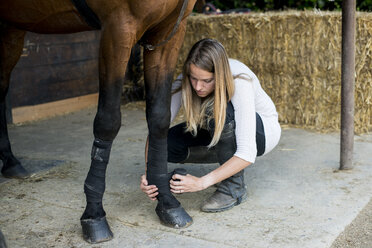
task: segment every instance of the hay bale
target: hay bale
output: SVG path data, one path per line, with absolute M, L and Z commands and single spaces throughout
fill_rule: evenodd
M 341 12 L 301 11 L 283 12 L 240 14 L 208 16 L 202 15 L 191 16 L 188 21 L 188 25 L 184 43 L 180 53 L 177 70 L 177 74 L 181 72 L 181 67 L 191 46 L 197 41 L 206 37 L 218 39 L 225 47 L 230 57 L 240 60 L 249 66 L 257 75 L 264 89 L 272 98 L 278 110 L 280 123 L 321 131 L 335 131 L 340 129 L 341 55 Z M 357 13 L 355 109 L 355 133 L 364 133 L 372 130 L 372 74 L 370 69 L 372 62 L 372 13 Z

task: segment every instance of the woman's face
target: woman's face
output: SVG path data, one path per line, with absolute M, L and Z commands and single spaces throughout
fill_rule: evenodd
M 214 91 L 215 87 L 215 84 L 214 73 L 209 72 L 199 68 L 193 64 L 190 64 L 190 72 L 189 79 L 191 83 L 193 88 L 198 96 L 203 98 L 207 96 Z

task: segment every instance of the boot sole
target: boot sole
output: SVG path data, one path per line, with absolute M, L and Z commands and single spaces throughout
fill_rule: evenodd
M 192 225 L 193 223 L 193 221 L 188 222 L 187 224 L 181 227 L 180 226 L 176 226 L 171 224 L 164 223 L 163 221 L 160 221 L 161 225 L 172 228 L 177 229 L 183 229 L 188 227 Z

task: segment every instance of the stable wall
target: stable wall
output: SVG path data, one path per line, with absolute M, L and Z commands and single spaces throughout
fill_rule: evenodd
M 98 55 L 100 31 L 94 31 L 92 32 L 86 32 L 70 34 L 58 34 L 50 35 L 27 32 L 24 41 L 24 45 L 23 52 L 20 59 L 12 72 L 10 80 L 10 85 L 7 102 L 8 106 L 11 111 L 12 123 L 18 123 L 36 120 L 60 114 L 68 113 L 79 110 L 83 108 L 96 105 L 98 100 Z

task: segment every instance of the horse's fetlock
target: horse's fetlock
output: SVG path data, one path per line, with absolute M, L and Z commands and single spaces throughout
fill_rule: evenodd
M 94 219 L 102 217 L 104 217 L 106 214 L 103 208 L 102 202 L 88 202 L 85 210 L 81 218 L 82 219 Z

